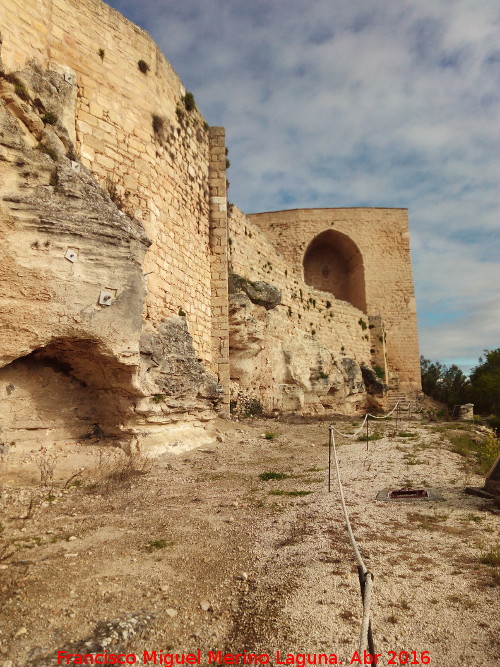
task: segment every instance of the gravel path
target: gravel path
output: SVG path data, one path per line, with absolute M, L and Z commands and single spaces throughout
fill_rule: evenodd
M 258 420 L 238 423 L 219 421 L 216 445 L 177 456 L 163 456 L 137 475 L 109 476 L 110 471 L 124 468 L 125 458 L 114 461 L 97 446 L 65 445 L 58 461 L 55 489 L 50 493 L 33 485 L 37 465 L 12 453 L 4 463 L 1 514 L 4 559 L 1 563 L 0 667 L 56 664 L 57 650 L 84 651 L 86 641 L 111 653 L 118 649 L 139 656 L 136 664 L 143 664 L 144 651 L 167 654 L 200 652 L 200 664 L 206 665 L 209 651 L 237 654 L 247 651 L 270 656 L 270 665 L 292 653 L 295 665 L 302 662 L 301 654 L 335 654 L 340 664 L 366 664 L 356 660 L 361 608 L 357 570 L 342 516 L 336 481 L 328 495 L 326 487 L 328 424 L 324 422 L 295 423 Z M 410 664 L 424 664 L 428 654 L 434 666 L 492 667 L 499 664 L 499 570 L 479 562 L 481 556 L 498 547 L 499 513 L 493 502 L 462 493 L 466 484 L 482 485 L 484 479 L 469 472 L 460 456 L 451 452 L 442 433 L 434 426 L 409 421 L 396 434 L 389 422 L 379 427 L 383 438 L 369 443 L 340 439 L 339 454 L 343 483 L 353 527 L 368 568 L 374 573 L 373 632 L 380 665 L 388 665 L 393 650 L 396 664 L 403 664 L 408 651 Z M 438 489 L 444 501 L 381 502 L 374 499 L 379 490 L 410 485 Z M 81 466 L 83 484 L 62 490 L 63 482 Z M 283 479 L 261 480 L 260 473 L 284 473 Z M 32 495 L 31 519 L 21 519 L 28 511 Z M 347 421 L 339 427 L 355 430 Z

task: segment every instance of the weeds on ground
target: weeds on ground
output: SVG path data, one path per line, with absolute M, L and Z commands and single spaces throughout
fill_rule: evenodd
M 112 493 L 124 487 L 128 487 L 137 477 L 148 474 L 152 467 L 152 460 L 143 457 L 139 455 L 126 455 L 122 450 L 109 446 L 99 448 L 96 454 L 97 460 L 97 464 L 93 472 L 93 478 L 91 482 L 87 487 L 89 491 L 103 494 Z
M 264 434 L 264 438 L 267 440 L 273 440 L 277 438 L 278 436 L 276 433 L 272 432 L 267 432 Z
M 425 464 L 425 461 L 419 459 L 412 453 L 406 453 L 403 458 L 405 463 L 408 465 L 418 465 Z
M 290 475 L 273 471 L 268 471 L 260 474 L 259 473 L 259 477 L 262 481 L 277 480 L 281 480 L 290 477 Z
M 435 513 L 433 514 L 425 514 L 417 512 L 408 512 L 407 519 L 408 523 L 417 523 L 417 528 L 427 530 L 433 532 L 442 529 L 441 524 L 447 521 L 449 515 Z
M 161 539 L 151 541 L 146 544 L 145 549 L 148 553 L 152 553 L 157 550 L 166 548 L 174 545 L 174 541 L 169 541 Z
M 500 548 L 498 549 L 493 549 L 480 555 L 478 559 L 479 563 L 493 567 L 500 567 Z
M 53 485 L 54 472 L 57 465 L 57 462 L 60 456 L 60 452 L 56 451 L 51 451 L 45 447 L 41 447 L 35 454 L 35 462 L 40 472 L 40 482 L 43 487 L 48 487 Z
M 500 587 L 500 549 L 496 548 L 484 552 L 476 559 L 479 566 L 486 566 L 486 568 L 482 568 L 481 576 L 480 580 L 483 585 L 488 588 L 496 588 Z
M 372 434 L 369 434 L 367 438 L 366 434 L 358 436 L 357 441 L 362 442 L 371 441 L 375 441 L 383 438 L 384 437 L 381 433 L 377 431 Z
M 500 439 L 491 433 L 482 441 L 474 439 L 465 433 L 449 433 L 445 435 L 451 444 L 451 451 L 463 456 L 468 464 L 479 474 L 486 474 L 493 465 L 497 457 L 500 453 Z
M 290 533 L 276 543 L 276 548 L 280 548 L 300 544 L 303 542 L 306 535 L 310 534 L 310 529 L 308 525 L 305 521 L 300 521 L 300 522 L 292 524 L 289 531 Z
M 293 491 L 278 490 L 274 490 L 269 492 L 270 495 L 283 496 L 292 496 L 290 497 L 304 496 L 308 495 L 312 493 L 312 491 L 293 490 Z

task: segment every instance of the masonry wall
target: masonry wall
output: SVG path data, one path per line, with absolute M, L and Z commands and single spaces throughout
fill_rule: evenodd
M 259 216 L 246 216 L 236 207 L 232 205 L 229 217 L 229 246 L 230 266 L 235 273 L 253 281 L 261 280 L 270 283 L 278 288 L 282 295 L 282 304 L 277 307 L 282 316 L 304 331 L 312 334 L 322 343 L 331 350 L 336 358 L 349 357 L 359 362 L 371 363 L 369 329 L 363 329 L 359 322 L 364 318 L 368 327 L 367 319 L 363 312 L 348 303 L 334 298 L 305 284 L 299 267 L 287 255 L 285 242 L 278 249 L 273 242 L 274 238 L 254 222 Z
M 380 316 L 385 326 L 387 362 L 390 380 L 399 381 L 402 389 L 412 390 L 421 388 L 416 312 L 411 266 L 407 209 L 353 208 L 333 209 L 304 209 L 247 215 L 249 221 L 262 230 L 297 275 L 303 277 L 303 259 L 309 244 L 320 234 L 329 229 L 345 234 L 358 246 L 363 261 L 366 297 L 366 316 Z M 374 354 L 378 360 L 382 353 L 379 348 Z
M 79 158 L 111 193 L 119 207 L 142 221 L 147 234 L 153 243 L 146 255 L 143 272 L 147 275 L 147 293 L 144 317 L 154 323 L 173 314 L 185 312 L 198 357 L 209 365 L 213 364 L 211 265 L 208 174 L 210 157 L 208 127 L 197 110 L 187 111 L 181 99 L 186 92 L 173 69 L 147 34 L 100 0 L 3 0 L 0 9 L 0 27 L 3 38 L 3 64 L 6 71 L 22 70 L 28 60 L 34 59 L 42 69 L 64 69 L 75 74 L 76 98 L 76 126 L 66 128 L 76 140 L 76 151 Z M 143 74 L 137 65 L 142 59 L 150 68 Z

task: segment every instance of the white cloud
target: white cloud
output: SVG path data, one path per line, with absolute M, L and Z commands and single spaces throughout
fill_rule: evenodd
M 145 0 L 139 4 L 128 0 L 112 0 L 111 4 L 150 31 L 195 97 L 209 123 L 226 126 L 231 163 L 230 176 L 230 199 L 249 212 L 293 207 L 363 205 L 409 207 L 416 290 L 422 324 L 420 334 L 424 353 L 432 358 L 478 357 L 484 347 L 500 346 L 499 318 L 490 317 L 499 278 L 498 197 L 498 132 L 500 77 L 500 53 L 497 40 L 500 18 L 496 5 L 488 0 L 379 0 L 369 5 L 363 0 L 251 0 L 162 0 Z

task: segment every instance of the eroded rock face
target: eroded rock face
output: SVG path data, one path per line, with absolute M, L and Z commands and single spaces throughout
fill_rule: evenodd
M 261 281 L 254 282 L 246 279 L 234 273 L 230 273 L 228 286 L 229 290 L 229 294 L 233 294 L 244 293 L 254 304 L 262 306 L 267 310 L 271 310 L 281 303 L 281 293 L 279 289 L 268 283 Z
M 184 318 L 175 317 L 157 325 L 142 322 L 145 288 L 143 261 L 150 243 L 140 222 L 121 212 L 87 169 L 77 162 L 71 137 L 74 126 L 74 87 L 66 82 L 61 72 L 43 72 L 33 67 L 0 80 L 0 302 L 2 334 L 0 341 L 0 441 L 42 445 L 99 433 L 136 447 L 152 442 L 156 450 L 160 432 L 169 431 L 163 442 L 164 447 L 205 436 L 201 423 L 214 416 L 213 407 L 220 398 L 219 386 L 198 362 Z
M 356 361 L 347 358 L 335 360 L 330 351 L 312 335 L 295 328 L 279 308 L 269 309 L 252 302 L 244 292 L 236 292 L 230 296 L 230 356 L 233 408 L 243 414 L 257 408 L 260 402 L 265 412 L 279 412 L 309 415 L 320 415 L 326 412 L 340 412 L 351 414 L 366 406 L 366 392 L 360 368 Z

